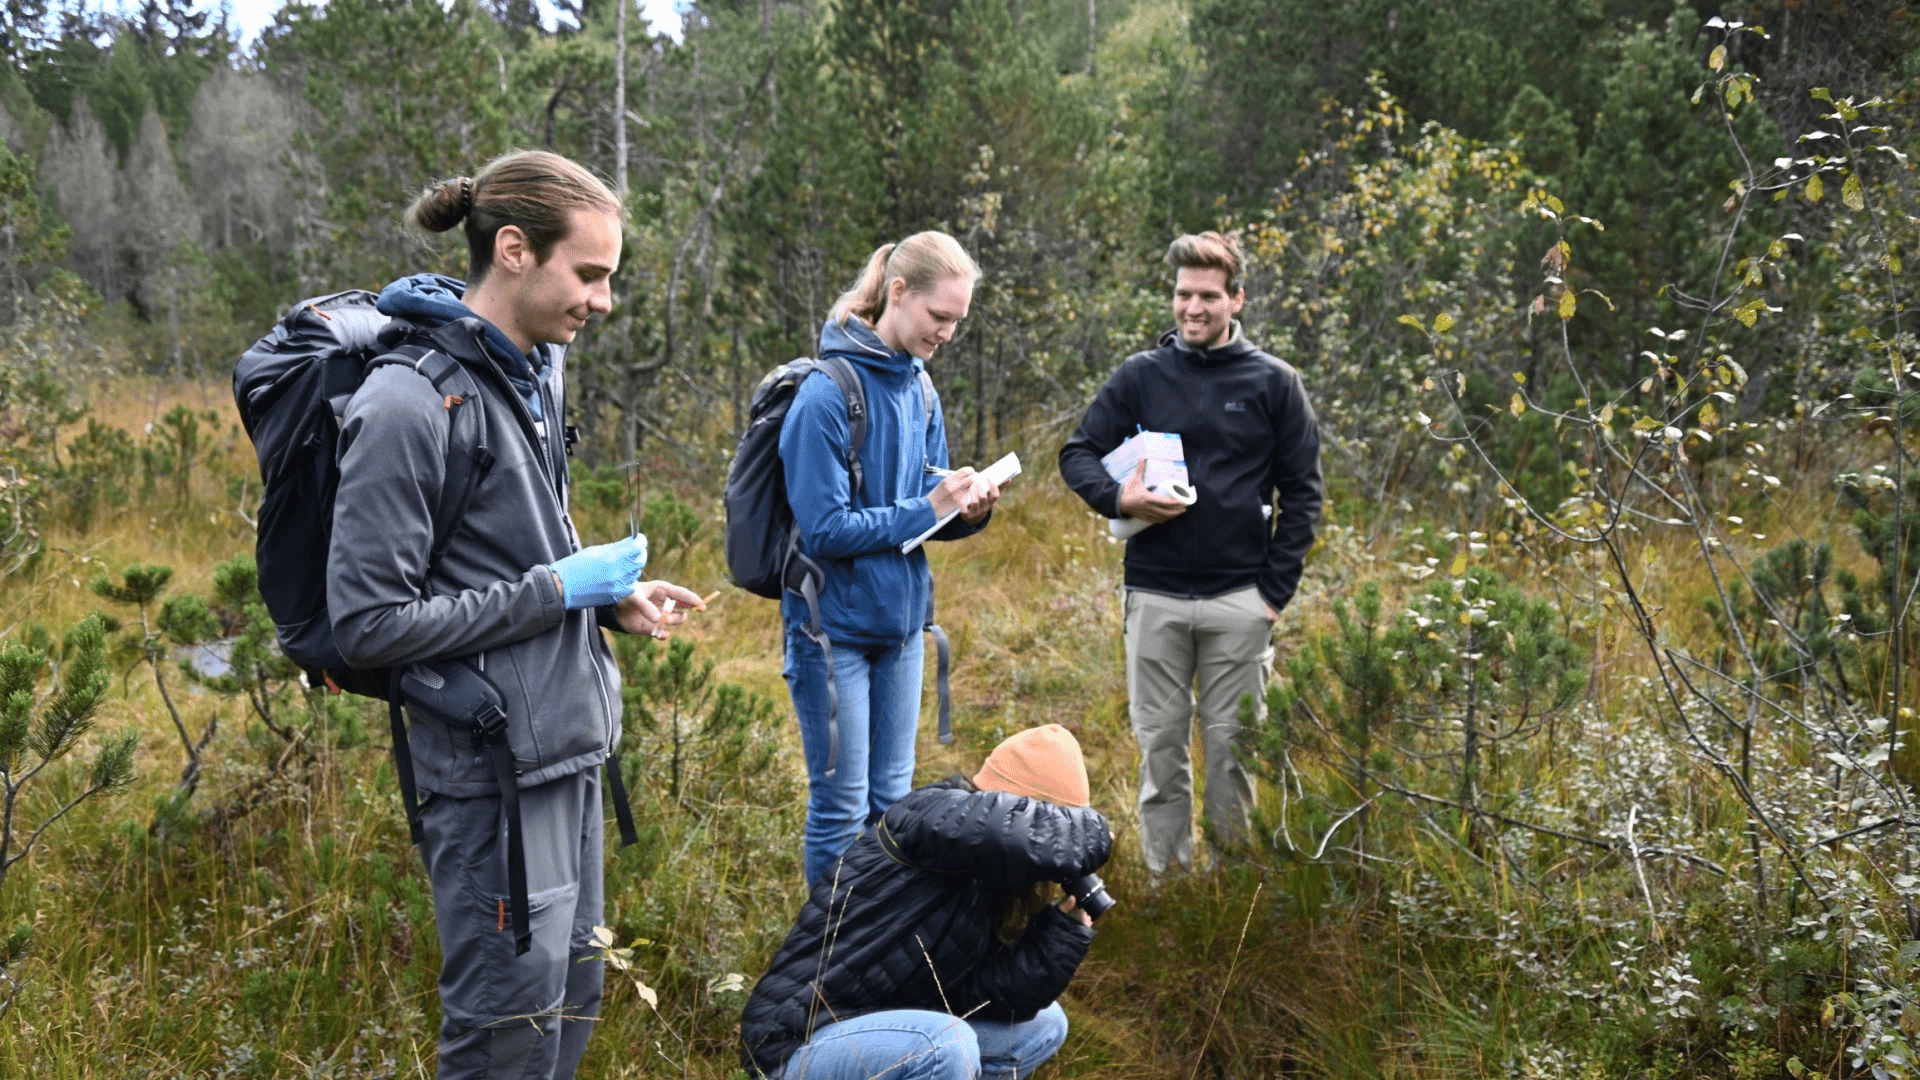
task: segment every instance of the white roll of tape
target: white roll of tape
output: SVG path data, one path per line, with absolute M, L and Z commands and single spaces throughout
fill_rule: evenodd
M 1128 517 L 1109 519 L 1109 532 L 1117 540 L 1128 540 L 1153 524 L 1145 521 Z M 1172 498 L 1186 506 L 1193 506 L 1197 500 L 1197 492 L 1189 485 L 1174 483 L 1163 487 L 1155 486 L 1147 490 Z

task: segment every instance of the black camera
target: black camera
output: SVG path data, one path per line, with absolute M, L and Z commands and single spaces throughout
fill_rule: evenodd
M 1101 878 L 1096 873 L 1089 873 L 1061 883 L 1064 890 L 1073 897 L 1078 908 L 1085 911 L 1090 918 L 1097 920 L 1115 905 L 1115 901 L 1107 891 Z

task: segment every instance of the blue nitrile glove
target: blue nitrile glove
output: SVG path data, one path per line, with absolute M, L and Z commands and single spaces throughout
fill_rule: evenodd
M 618 602 L 633 593 L 647 562 L 648 548 L 646 536 L 637 534 L 611 543 L 587 547 L 551 564 L 550 569 L 560 578 L 565 606 L 568 610 L 591 608 Z

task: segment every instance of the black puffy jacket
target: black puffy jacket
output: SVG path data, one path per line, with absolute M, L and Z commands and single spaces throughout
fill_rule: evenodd
M 921 1009 L 1013 1023 L 1030 1019 L 1063 992 L 1093 940 L 1094 931 L 1052 905 L 1042 908 L 1020 940 L 1005 945 L 995 933 L 1008 893 L 1038 881 L 1067 880 L 1100 868 L 1110 855 L 1111 836 L 1104 816 L 1089 808 L 1066 808 L 1017 794 L 971 791 L 957 780 L 913 790 L 889 809 L 813 890 L 792 931 L 753 991 L 742 1016 L 742 1063 L 751 1076 L 772 1074 L 823 1025 L 884 1009 Z

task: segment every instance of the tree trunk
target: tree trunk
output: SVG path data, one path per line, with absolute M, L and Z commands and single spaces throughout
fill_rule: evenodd
M 740 324 L 735 319 L 731 331 L 732 346 L 731 381 L 732 431 L 736 444 L 743 433 L 746 424 L 747 404 L 745 396 L 744 363 Z
M 773 55 L 772 22 L 772 0 L 761 0 L 761 26 L 763 42 L 770 55 Z M 768 77 L 767 90 L 769 105 L 769 127 L 773 126 L 778 109 L 777 88 L 775 77 L 771 72 Z
M 628 149 L 626 115 L 626 42 L 627 10 L 632 0 L 617 0 L 616 18 L 615 69 L 615 99 L 614 103 L 616 158 L 615 177 L 616 191 L 624 204 L 628 191 Z
M 975 382 L 975 435 L 972 461 L 977 462 L 984 462 L 985 446 L 986 390 L 984 342 L 976 338 L 974 353 L 976 361 Z
M 1084 73 L 1090 78 L 1095 74 L 1095 53 L 1097 41 L 1097 14 L 1096 10 L 1097 0 L 1087 0 L 1087 11 L 1088 39 Z

